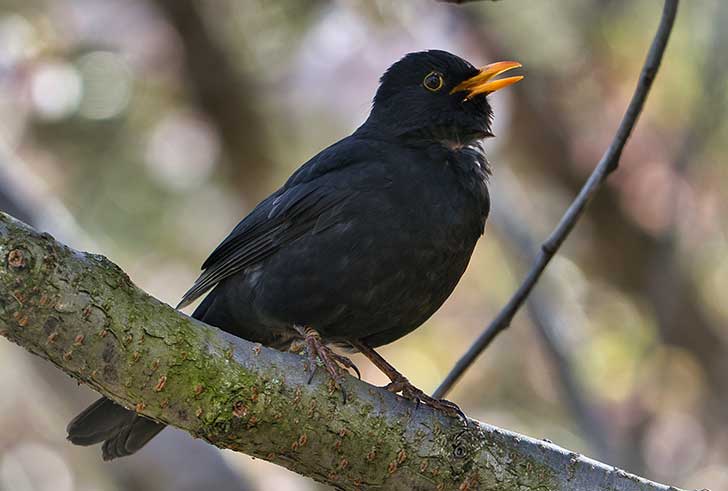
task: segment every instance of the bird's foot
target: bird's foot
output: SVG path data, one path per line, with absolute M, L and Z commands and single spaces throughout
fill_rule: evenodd
M 453 402 L 443 399 L 436 399 L 429 396 L 421 390 L 410 383 L 406 377 L 401 376 L 396 378 L 384 388 L 392 393 L 400 393 L 405 398 L 415 401 L 417 405 L 423 404 L 432 408 L 460 418 L 465 421 L 468 419 L 460 408 Z
M 352 369 L 361 380 L 361 375 L 357 366 L 348 358 L 335 352 L 323 342 L 319 333 L 315 330 L 309 327 L 305 327 L 295 326 L 295 328 L 303 338 L 309 358 L 309 376 L 308 383 L 310 383 L 314 375 L 318 360 L 320 359 L 324 367 L 331 377 L 336 387 L 340 388 L 345 404 L 347 399 L 346 393 L 341 383 L 342 379 L 342 367 L 346 370 Z
M 456 416 L 467 423 L 467 418 L 459 407 L 455 404 L 446 400 L 435 399 L 429 396 L 419 389 L 411 384 L 407 378 L 398 371 L 364 341 L 356 340 L 351 342 L 353 348 L 357 349 L 385 374 L 392 382 L 384 387 L 389 391 L 395 393 L 400 393 L 403 397 L 415 401 L 417 405 L 423 404 L 447 414 Z
M 443 412 L 447 414 L 457 416 L 463 420 L 467 419 L 462 410 L 453 402 L 443 399 L 436 399 L 431 397 L 418 388 L 413 385 L 405 378 L 392 382 L 385 387 L 386 390 L 395 393 L 399 393 L 404 398 L 415 401 L 417 405 L 422 404 Z

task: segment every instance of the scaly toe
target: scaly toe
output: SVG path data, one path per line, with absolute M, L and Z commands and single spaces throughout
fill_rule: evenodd
M 334 388 L 338 388 L 342 394 L 344 403 L 347 403 L 347 394 L 342 384 L 343 377 L 342 372 L 343 369 L 350 369 L 354 371 L 361 380 L 361 374 L 355 364 L 348 358 L 342 355 L 335 353 L 322 339 L 319 333 L 315 330 L 309 327 L 294 325 L 293 327 L 303 339 L 309 358 L 309 373 L 308 383 L 310 384 L 313 378 L 319 360 L 330 376 L 333 383 Z
M 435 399 L 429 396 L 405 379 L 392 382 L 385 387 L 388 391 L 396 393 L 401 393 L 402 397 L 414 401 L 418 407 L 422 404 L 450 415 L 456 416 L 466 422 L 467 418 L 461 409 L 456 404 L 444 399 Z

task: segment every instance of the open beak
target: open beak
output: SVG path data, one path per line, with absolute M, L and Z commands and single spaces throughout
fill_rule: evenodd
M 469 91 L 465 97 L 466 101 L 480 94 L 488 94 L 513 84 L 523 79 L 523 76 L 516 76 L 492 80 L 495 77 L 509 70 L 521 67 L 520 63 L 513 61 L 502 61 L 487 65 L 481 68 L 478 74 L 462 82 L 451 90 L 450 94 L 463 91 Z

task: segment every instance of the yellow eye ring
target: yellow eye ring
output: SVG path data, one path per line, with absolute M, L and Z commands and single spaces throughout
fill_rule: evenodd
M 433 71 L 428 73 L 423 80 L 422 85 L 428 90 L 432 92 L 437 92 L 443 87 L 444 83 L 443 76 L 439 72 Z

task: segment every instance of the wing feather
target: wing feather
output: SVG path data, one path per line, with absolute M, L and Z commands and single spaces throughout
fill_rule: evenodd
M 307 233 L 317 233 L 322 229 L 316 225 L 323 214 L 351 198 L 357 193 L 326 186 L 318 186 L 311 183 L 302 183 L 271 197 L 263 202 L 245 219 L 234 230 L 213 252 L 203 265 L 204 271 L 185 294 L 177 307 L 182 308 L 188 305 L 215 286 L 219 282 L 261 261 L 277 251 L 280 247 L 293 241 Z M 336 218 L 328 216 L 327 222 L 336 222 Z
M 183 297 L 177 308 L 181 308 L 188 305 L 211 289 L 221 281 L 258 263 L 307 233 L 316 234 L 342 221 L 345 204 L 361 193 L 389 186 L 391 182 L 388 177 L 386 159 L 379 159 L 381 142 L 365 140 L 350 136 L 325 149 L 302 166 L 292 175 L 283 187 L 263 201 L 235 227 L 228 237 L 221 242 L 202 265 L 203 272 Z

